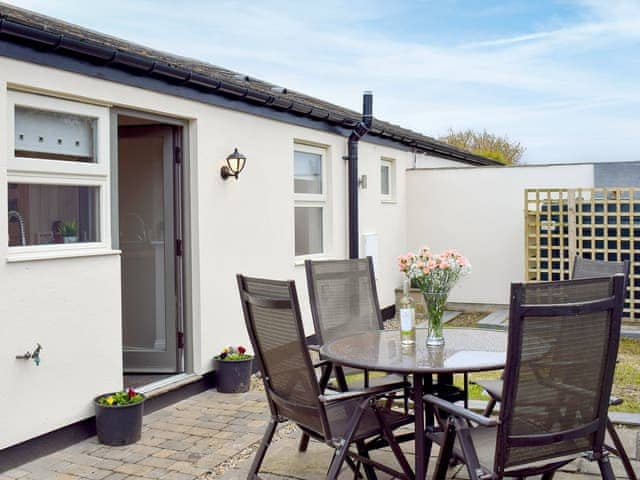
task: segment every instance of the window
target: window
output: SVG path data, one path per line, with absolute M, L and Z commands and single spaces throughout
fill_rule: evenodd
M 60 185 L 49 185 L 8 183 L 9 207 L 9 246 L 19 246 L 82 242 L 99 242 L 98 221 L 99 217 L 98 200 L 98 187 Z
M 294 182 L 295 212 L 294 216 L 295 226 L 295 257 L 323 254 L 326 250 L 325 239 L 326 231 L 325 227 L 327 219 L 326 196 L 326 177 L 327 165 L 325 149 L 295 143 L 294 150 Z
M 15 110 L 14 142 L 16 157 L 27 158 L 45 158 L 53 160 L 76 161 L 82 162 L 95 163 L 95 141 L 96 119 L 56 112 L 45 111 L 17 106 Z
M 382 201 L 390 202 L 395 201 L 395 161 L 392 159 L 382 158 L 380 166 L 381 196 Z
M 16 92 L 9 92 L 9 123 L 12 155 L 8 162 L 8 236 L 9 258 L 45 258 L 54 251 L 53 256 L 69 255 L 71 250 L 104 249 L 109 245 L 108 174 L 109 143 L 108 130 L 108 112 L 106 108 L 47 97 Z

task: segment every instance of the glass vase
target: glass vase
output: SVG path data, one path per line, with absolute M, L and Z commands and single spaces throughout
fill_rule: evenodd
M 448 295 L 448 293 L 423 292 L 428 319 L 428 334 L 426 342 L 426 346 L 440 346 L 444 345 L 443 328 L 443 322 L 442 320 Z

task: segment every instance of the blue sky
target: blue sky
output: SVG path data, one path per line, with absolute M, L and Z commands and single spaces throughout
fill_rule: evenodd
M 450 129 L 485 129 L 521 142 L 526 148 L 525 163 L 543 163 L 639 160 L 640 114 L 640 0 L 495 0 L 349 1 L 327 0 L 321 2 L 277 1 L 126 1 L 92 2 L 77 0 L 8 0 L 17 5 L 162 50 L 200 59 L 358 110 L 362 90 L 373 89 L 375 116 L 436 137 Z

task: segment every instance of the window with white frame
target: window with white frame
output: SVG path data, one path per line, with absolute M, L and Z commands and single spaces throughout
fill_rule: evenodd
M 16 256 L 56 252 L 63 255 L 73 251 L 107 247 L 109 243 L 108 184 L 109 135 L 108 130 L 108 110 L 103 107 L 20 92 L 9 92 L 8 112 L 9 136 L 11 153 L 7 164 L 8 194 L 8 236 L 9 256 Z
M 322 254 L 326 252 L 326 230 L 327 204 L 326 200 L 327 182 L 327 160 L 326 149 L 297 143 L 294 146 L 294 180 L 295 213 L 294 217 L 295 225 L 295 256 L 299 257 Z
M 396 181 L 395 164 L 395 160 L 388 158 L 382 158 L 380 165 L 380 182 L 381 180 L 380 192 L 382 201 L 395 201 L 395 185 Z

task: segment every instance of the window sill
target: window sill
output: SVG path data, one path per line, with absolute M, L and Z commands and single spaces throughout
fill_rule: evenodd
M 13 263 L 34 261 L 63 259 L 99 256 L 120 255 L 122 251 L 101 247 L 92 247 L 88 248 L 60 249 L 34 250 L 15 252 L 9 252 L 6 258 L 6 263 Z

